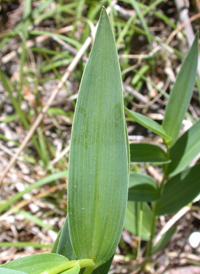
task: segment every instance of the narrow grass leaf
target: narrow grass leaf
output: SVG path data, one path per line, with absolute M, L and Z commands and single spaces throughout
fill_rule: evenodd
M 128 200 L 145 202 L 149 202 L 151 201 L 158 200 L 160 196 L 158 186 L 156 182 L 152 177 L 139 173 L 134 172 L 130 172 L 129 183 L 129 189 L 128 196 Z
M 53 68 L 58 68 L 62 66 L 67 66 L 71 61 L 71 57 L 70 59 L 66 59 L 55 62 L 51 64 L 44 66 L 46 67 L 41 68 L 41 73 L 43 74 L 51 70 L 53 70 Z
M 163 127 L 168 135 L 170 135 L 172 138 L 170 142 L 170 146 L 172 147 L 176 140 L 178 136 L 181 126 L 183 120 L 189 104 L 192 95 L 195 82 L 197 68 L 198 56 L 198 34 L 196 37 L 182 65 L 180 72 L 179 72 L 175 83 L 171 92 L 169 100 L 166 108 L 165 115 L 163 123 Z
M 130 147 L 131 161 L 132 163 L 137 162 L 141 162 L 156 163 L 160 164 L 165 163 L 169 163 L 170 161 L 167 155 L 159 146 L 151 144 L 143 143 L 133 143 L 129 145 L 131 146 Z
M 62 40 L 68 43 L 73 46 L 79 50 L 81 48 L 81 44 L 76 40 L 68 37 L 64 35 L 59 34 L 46 31 L 35 30 L 31 30 L 33 31 L 30 31 L 30 35 L 38 36 L 39 35 L 46 35 L 53 38 L 54 37 L 60 38 Z
M 150 69 L 150 66 L 148 65 L 143 66 L 137 73 L 136 73 L 131 82 L 132 85 L 136 85 L 140 80 L 143 75 Z
M 130 110 L 129 109 L 125 107 L 124 109 L 126 114 L 130 117 L 135 121 L 146 128 L 151 130 L 153 132 L 164 138 L 164 139 L 168 143 L 171 138 L 165 131 L 161 125 L 160 125 L 156 122 L 148 117 L 147 117 L 143 115 Z
M 171 27 L 171 28 L 176 29 L 177 27 L 177 25 L 173 22 L 165 15 L 162 13 L 163 11 L 154 10 L 153 13 L 155 16 L 162 20 L 163 20 L 163 22 Z
M 12 114 L 14 115 L 10 115 L 5 117 L 1 117 L 2 119 L 1 121 L 0 119 L 0 123 L 9 123 L 16 120 L 17 119 L 19 119 L 19 114 Z
M 80 88 L 75 114 L 72 132 L 69 166 L 68 197 L 68 209 L 70 237 L 74 251 L 78 259 L 83 258 L 89 258 L 94 260 L 96 268 L 97 267 L 108 261 L 114 253 L 120 238 L 122 230 L 126 208 L 128 181 L 128 161 L 126 141 L 125 123 L 123 107 L 123 97 L 121 76 L 116 48 L 114 38 L 108 17 L 103 7 L 92 51 L 84 72 Z
M 28 187 L 25 190 L 20 192 L 16 194 L 8 200 L 7 201 L 6 203 L 2 204 L 0 204 L 0 213 L 4 211 L 5 209 L 9 208 L 11 204 L 18 200 L 25 194 L 31 191 L 51 182 L 59 179 L 63 177 L 67 177 L 68 173 L 67 169 L 66 171 L 59 172 L 46 177 L 39 180 Z
M 142 217 L 142 224 L 141 231 L 139 231 L 140 229 L 140 209 L 139 204 L 141 203 L 130 201 L 128 201 L 126 215 L 125 220 L 124 227 L 133 234 L 138 236 L 140 235 L 143 239 L 148 240 L 150 239 L 151 224 L 152 222 L 153 215 L 151 210 L 147 203 L 143 203 L 142 208 L 143 212 Z
M 144 17 L 143 14 L 140 9 L 139 4 L 138 6 L 138 1 L 135 0 L 131 0 L 131 5 L 132 3 L 133 8 L 135 11 L 137 15 L 140 20 L 143 27 L 146 32 L 146 33 L 150 34 L 149 29 L 147 25 Z M 151 42 L 151 38 L 152 37 L 148 36 L 148 41 L 151 46 L 152 40 Z
M 168 171 L 169 176 L 173 176 L 180 172 L 187 166 L 191 163 L 193 159 L 197 157 L 200 153 L 200 119 L 190 128 L 179 138 L 171 149 L 170 151 L 170 155 L 171 163 L 169 164 Z
M 151 254 L 153 255 L 160 251 L 164 249 L 169 242 L 173 235 L 176 231 L 177 227 L 173 226 L 167 231 L 167 232 L 162 235 L 160 240 L 158 242 L 152 249 Z
M 49 161 L 49 156 L 47 146 L 47 141 L 45 135 L 44 137 L 44 132 L 43 132 L 41 127 L 38 127 L 37 129 L 38 137 L 41 153 L 41 159 L 42 159 L 45 166 L 48 165 Z
M 173 177 L 165 184 L 163 192 L 160 197 L 160 199 L 156 202 L 155 211 L 156 215 L 164 215 L 169 214 L 175 212 L 179 210 L 184 206 L 185 206 L 189 203 L 199 194 L 200 190 L 200 164 L 199 164 L 189 168 Z
M 0 80 L 1 80 L 3 85 L 5 89 L 8 93 L 10 99 L 15 109 L 19 116 L 19 118 L 23 124 L 27 131 L 28 130 L 29 130 L 30 125 L 29 124 L 24 113 L 21 109 L 19 102 L 17 101 L 13 95 L 12 91 L 10 87 L 11 83 L 8 78 L 4 75 L 1 69 L 0 70 Z M 39 156 L 41 156 L 40 153 L 40 151 L 38 143 L 34 135 L 31 138 L 37 151 Z
M 45 223 L 39 218 L 31 214 L 30 213 L 23 210 L 17 210 L 14 212 L 25 217 L 25 219 L 30 221 L 36 224 L 41 227 L 45 228 L 49 230 L 55 230 L 56 232 L 55 228 L 50 225 L 49 225 Z
M 26 273 L 37 274 L 41 273 L 46 270 L 54 267 L 60 264 L 67 262 L 68 260 L 67 258 L 61 255 L 51 253 L 47 254 L 43 253 L 45 254 L 38 254 L 25 257 L 18 259 L 12 261 L 2 265 L 1 267 L 9 269 L 13 269 L 21 271 Z

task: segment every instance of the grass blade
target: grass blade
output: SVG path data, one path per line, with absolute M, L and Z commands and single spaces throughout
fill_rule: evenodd
M 137 15 L 141 22 L 143 27 L 146 32 L 146 33 L 150 34 L 149 30 L 143 15 L 138 4 L 136 0 L 131 0 L 131 3 Z M 149 36 L 147 36 L 150 46 L 152 42 L 151 40 L 151 37 Z
M 61 171 L 63 172 L 59 172 L 46 177 L 39 180 L 28 187 L 23 191 L 18 193 L 12 197 L 5 203 L 0 205 L 0 213 L 4 211 L 6 209 L 13 203 L 18 200 L 25 194 L 35 189 L 51 182 L 55 180 L 59 179 L 68 175 L 68 171 Z

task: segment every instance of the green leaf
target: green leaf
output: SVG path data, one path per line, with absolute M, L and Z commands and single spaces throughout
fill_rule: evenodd
M 131 0 L 130 3 L 132 4 L 133 8 L 135 11 L 137 15 L 140 20 L 143 27 L 145 31 L 148 34 L 147 39 L 148 37 L 148 41 L 150 45 L 152 44 L 152 40 L 151 38 L 149 29 L 144 17 L 142 12 L 141 11 L 138 1 L 134 0 Z
M 27 273 L 15 270 L 10 270 L 6 268 L 1 268 L 0 266 L 0 274 L 27 274 Z
M 25 219 L 30 221 L 36 224 L 41 227 L 43 227 L 49 230 L 54 230 L 55 232 L 55 228 L 48 224 L 43 222 L 42 219 L 41 219 L 26 211 L 22 210 L 15 210 L 15 214 L 16 213 L 25 217 Z
M 68 195 L 68 208 L 70 239 L 77 258 L 88 258 L 92 259 L 97 267 L 108 261 L 114 253 L 121 236 L 126 208 L 128 181 L 128 158 L 126 144 L 125 119 L 124 119 L 122 86 L 120 68 L 114 38 L 108 17 L 103 7 L 93 47 L 82 78 L 74 119 L 71 142 L 69 166 Z
M 192 95 L 195 82 L 196 73 L 197 69 L 198 55 L 198 35 L 197 33 L 195 40 L 188 53 L 182 65 L 180 72 L 179 72 L 175 83 L 171 92 L 169 100 L 166 108 L 165 115 L 163 123 L 163 127 L 168 135 L 169 134 L 172 138 L 170 142 L 171 147 L 175 142 L 178 136 L 181 126 L 183 120 L 189 104 Z
M 169 242 L 173 235 L 176 231 L 176 227 L 174 226 L 172 226 L 167 232 L 163 234 L 158 242 L 152 249 L 151 254 L 153 255 L 160 251 L 164 249 Z
M 162 164 L 163 163 L 169 163 L 170 161 L 167 155 L 159 146 L 151 144 L 143 143 L 131 143 L 130 146 L 131 162 L 140 162 L 144 163 L 145 162 Z
M 48 254 L 37 254 L 21 258 L 2 265 L 3 268 L 5 268 L 17 270 L 30 274 L 39 274 L 46 270 L 54 267 L 60 264 L 67 262 L 69 260 L 65 257 L 57 254 L 50 253 Z
M 189 165 L 194 158 L 197 157 L 200 152 L 200 118 L 196 123 L 183 134 L 177 141 L 171 149 L 170 151 L 170 155 L 171 163 L 170 163 L 167 171 L 170 176 L 173 176 L 182 171 L 185 167 Z
M 130 110 L 125 107 L 124 108 L 125 113 L 135 121 L 146 128 L 151 130 L 153 132 L 164 138 L 164 140 L 168 143 L 171 138 L 165 131 L 161 125 L 160 125 L 156 122 L 148 117 L 147 117 L 143 115 Z
M 134 172 L 131 172 L 130 174 L 129 181 L 129 185 L 128 200 L 145 202 L 149 202 L 151 201 L 158 200 L 160 196 L 158 186 L 156 182 L 152 177 L 142 174 Z
M 58 232 L 57 237 L 51 249 L 51 253 L 58 253 L 56 252 L 57 250 L 58 245 L 60 238 L 61 233 L 62 231 L 62 227 L 61 230 Z
M 112 263 L 114 256 L 114 254 L 108 261 L 94 270 L 92 274 L 106 274 L 108 273 Z
M 65 225 L 63 225 L 60 237 L 57 248 L 56 253 L 65 256 L 70 260 L 72 260 L 76 259 L 76 257 L 74 253 L 69 234 L 68 218 L 67 216 L 64 224 Z
M 77 265 L 70 269 L 60 273 L 64 274 L 78 274 L 80 271 L 80 264 L 77 264 Z
M 199 194 L 200 190 L 200 164 L 199 164 L 189 168 L 173 177 L 165 184 L 163 192 L 160 198 L 156 203 L 155 211 L 156 215 L 164 215 L 172 213 L 177 211 L 181 209 L 181 208 L 189 203 Z
M 140 229 L 140 203 L 135 202 L 131 201 L 128 201 L 126 214 L 124 226 L 127 230 L 134 234 L 134 235 L 141 236 L 143 239 L 148 240 L 150 239 L 151 224 L 152 224 L 153 215 L 151 210 L 147 203 L 142 203 L 142 217 L 141 232 Z

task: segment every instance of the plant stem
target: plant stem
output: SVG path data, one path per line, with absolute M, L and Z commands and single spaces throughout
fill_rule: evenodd
M 95 268 L 95 266 L 91 266 L 89 267 L 88 267 L 85 269 L 83 274 L 91 274 Z
M 93 260 L 89 259 L 84 259 L 80 260 L 76 260 L 68 261 L 64 263 L 58 265 L 52 268 L 41 273 L 42 274 L 57 274 L 66 270 L 70 269 L 74 267 L 78 264 L 79 264 L 81 268 L 85 268 L 86 267 L 94 269 L 95 264 L 94 264 Z
M 155 230 L 154 232 L 154 227 L 156 220 L 156 211 L 157 201 L 153 203 L 153 216 L 152 220 L 151 229 L 150 234 L 151 232 L 149 243 L 148 241 L 147 246 L 146 257 L 149 257 L 151 254 L 152 245 L 152 241 L 154 236 Z M 165 164 L 163 167 L 164 174 L 163 177 L 162 181 L 159 188 L 160 195 L 162 194 L 164 187 L 164 183 L 168 175 L 168 168 L 169 164 Z M 170 155 L 170 151 L 169 144 L 165 142 L 166 148 L 167 148 L 167 152 L 168 158 Z
M 150 239 L 147 244 L 146 258 L 150 257 L 151 253 L 152 245 L 152 241 L 154 236 L 155 230 L 154 232 L 155 228 L 156 216 L 155 217 L 156 202 L 153 205 L 153 210 L 152 214 L 153 214 L 151 226 L 150 237 Z

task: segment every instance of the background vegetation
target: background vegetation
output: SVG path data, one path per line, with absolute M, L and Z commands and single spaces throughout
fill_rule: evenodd
M 1 174 L 0 229 L 1 263 L 26 255 L 49 250 L 59 230 L 62 226 L 66 215 L 67 195 L 66 191 L 67 181 L 68 157 L 71 128 L 79 84 L 92 44 L 95 28 L 102 6 L 107 7 L 114 32 L 119 55 L 123 81 L 125 106 L 135 111 L 162 123 L 165 107 L 181 63 L 193 40 L 195 34 L 199 29 L 199 1 L 152 1 L 88 1 L 84 0 L 70 1 L 35 1 L 28 0 L 24 1 L 1 1 L 1 13 L 0 53 L 1 59 L 0 78 L 0 170 Z M 193 272 L 191 265 L 199 265 L 200 261 L 197 255 L 200 249 L 191 247 L 188 242 L 189 234 L 199 229 L 199 202 L 197 201 L 189 209 L 182 212 L 176 219 L 177 230 L 168 246 L 154 256 L 154 264 L 149 265 L 149 272 L 163 273 L 164 269 L 188 264 Z M 138 269 L 135 260 L 142 263 L 142 258 L 144 242 L 142 237 L 141 247 L 138 251 L 139 237 L 125 229 L 112 268 L 114 274 Z M 127 117 L 129 139 L 130 143 L 141 142 L 163 145 L 162 139 L 151 131 L 137 124 Z M 181 129 L 182 134 L 200 117 L 199 100 L 200 85 L 197 77 L 192 99 Z M 132 164 L 132 170 L 151 176 L 159 183 L 162 179 L 162 170 L 158 164 Z M 170 216 L 159 216 L 156 226 L 157 232 L 166 224 Z M 192 164 L 199 162 L 197 156 Z M 148 215 L 145 219 L 148 225 Z

